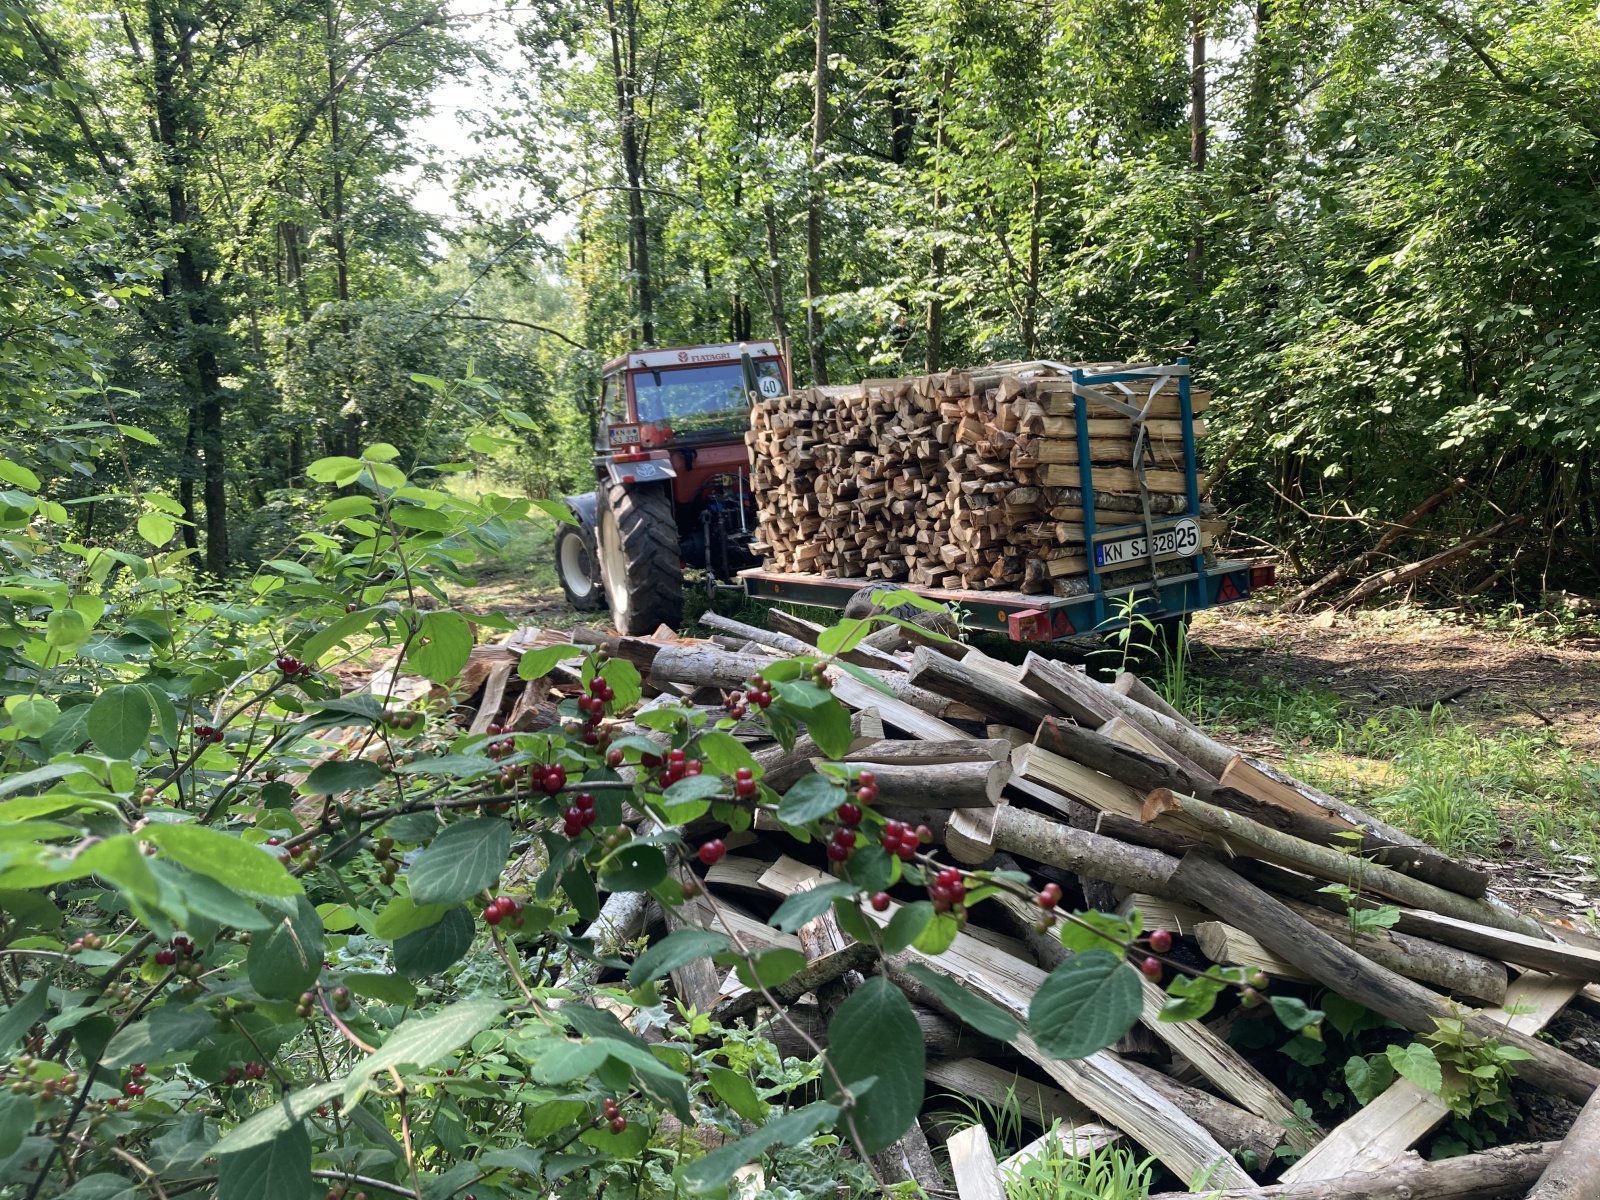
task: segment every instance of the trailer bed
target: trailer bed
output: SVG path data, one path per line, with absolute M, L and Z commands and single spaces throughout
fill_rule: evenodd
M 910 591 L 931 600 L 960 607 L 968 627 L 1005 635 L 1016 641 L 1046 642 L 1106 633 L 1127 626 L 1129 611 L 1136 611 L 1139 619 L 1160 622 L 1248 598 L 1254 591 L 1273 582 L 1273 566 L 1232 559 L 1208 566 L 1201 571 L 1129 582 L 1076 596 L 1038 595 L 999 590 L 954 590 L 918 587 L 882 580 L 826 577 L 753 568 L 738 572 L 738 578 L 751 599 L 842 609 L 860 589 L 870 586 Z

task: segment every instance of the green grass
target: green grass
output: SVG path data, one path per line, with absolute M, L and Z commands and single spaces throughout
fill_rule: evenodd
M 1548 857 L 1600 849 L 1600 767 L 1580 760 L 1551 733 L 1511 731 L 1481 733 L 1459 723 L 1442 707 L 1427 712 L 1392 706 L 1363 717 L 1330 691 L 1269 678 L 1249 686 L 1197 674 L 1192 664 L 1152 681 L 1176 705 L 1207 726 L 1269 736 L 1284 749 L 1288 770 L 1316 786 L 1359 804 L 1450 854 L 1497 854 L 1507 833 Z
M 1154 1175 L 1154 1159 L 1138 1159 L 1131 1151 L 1114 1145 L 1076 1154 L 1057 1126 L 1048 1133 L 1044 1152 L 1027 1160 L 1005 1179 L 1007 1200 L 1144 1200 L 1150 1193 Z

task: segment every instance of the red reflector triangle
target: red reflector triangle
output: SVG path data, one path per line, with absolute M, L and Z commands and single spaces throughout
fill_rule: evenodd
M 1240 593 L 1231 576 L 1224 577 L 1218 592 L 1218 599 L 1222 601 L 1232 601 L 1240 598 Z

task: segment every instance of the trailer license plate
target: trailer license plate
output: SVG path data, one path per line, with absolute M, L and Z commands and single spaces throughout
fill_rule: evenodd
M 1095 545 L 1095 563 L 1098 568 L 1122 564 L 1145 558 L 1176 554 L 1191 554 L 1197 552 L 1200 546 L 1199 528 L 1195 521 L 1186 519 L 1166 528 L 1155 530 L 1149 539 L 1144 535 Z
M 616 424 L 608 427 L 608 438 L 610 446 L 615 447 L 638 445 L 641 441 L 641 430 L 639 424 Z

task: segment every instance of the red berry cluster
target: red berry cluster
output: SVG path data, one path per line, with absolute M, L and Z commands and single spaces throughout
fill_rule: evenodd
M 181 959 L 186 966 L 188 961 L 196 957 L 198 952 L 193 942 L 184 935 L 175 935 L 169 946 L 156 950 L 153 956 L 154 964 L 161 966 L 178 966 Z
M 742 767 L 736 769 L 735 776 L 734 791 L 736 798 L 744 800 L 752 800 L 759 795 L 759 786 L 754 778 L 752 769 Z
M 772 702 L 770 685 L 763 675 L 757 673 L 748 678 L 744 691 L 730 691 L 725 700 L 725 706 L 730 716 L 737 720 L 746 716 L 752 706 L 764 711 Z
M 927 826 L 913 827 L 897 820 L 889 820 L 885 826 L 881 843 L 886 851 L 897 856 L 903 861 L 908 862 L 912 861 L 922 844 L 932 840 L 932 835 Z
M 683 749 L 674 748 L 668 752 L 660 778 L 661 786 L 669 786 L 684 778 L 698 776 L 702 773 L 703 763 L 698 759 L 688 759 Z M 641 764 L 653 768 L 661 766 L 661 761 L 657 756 L 645 755 L 641 757 Z
M 626 1130 L 628 1123 L 626 1118 L 621 1115 L 619 1107 L 614 1099 L 607 1097 L 602 1104 L 602 1116 L 599 1123 L 609 1123 L 610 1128 L 613 1133 L 620 1134 Z
M 0 1072 L 0 1084 L 4 1084 L 13 1095 L 35 1095 L 46 1101 L 66 1096 L 76 1090 L 81 1078 L 75 1070 L 53 1078 L 36 1078 L 44 1064 L 34 1058 L 34 1053 L 42 1053 L 43 1045 L 37 1045 L 30 1039 L 29 1052 L 13 1060 L 11 1064 L 17 1072 L 17 1078 L 9 1080 L 6 1072 Z M 102 1105 L 94 1101 L 87 1102 L 86 1109 L 99 1107 L 126 1110 L 127 1100 L 109 1099 Z
M 724 841 L 718 837 L 704 843 L 698 848 L 697 855 L 700 862 L 709 867 L 720 861 L 726 855 L 727 849 Z
M 309 1019 L 312 1015 L 315 1007 L 317 998 L 314 992 L 308 991 L 302 993 L 298 999 L 296 1010 L 296 1016 L 303 1020 Z
M 289 654 L 276 658 L 276 666 L 287 677 L 310 675 L 314 669 L 311 665 L 304 663 Z
M 613 689 L 603 677 L 597 674 L 592 679 L 589 686 L 589 694 L 578 698 L 577 705 L 579 712 L 585 717 L 583 739 L 586 745 L 595 746 L 600 744 L 601 736 L 598 727 L 606 712 L 607 707 L 615 698 Z
M 1041 889 L 1035 899 L 1039 907 L 1046 910 L 1053 910 L 1059 903 L 1062 897 L 1062 892 L 1060 886 L 1053 882 L 1048 882 Z
M 961 905 L 967 896 L 963 874 L 958 868 L 950 867 L 939 870 L 928 889 L 935 912 L 946 912 Z
M 74 954 L 86 949 L 91 950 L 101 949 L 104 945 L 104 940 L 99 934 L 89 933 L 83 935 L 69 944 L 66 951 L 69 955 Z
M 253 1061 L 246 1064 L 241 1068 L 237 1066 L 229 1066 L 224 1075 L 223 1082 L 228 1085 L 235 1085 L 244 1080 L 259 1080 L 265 1078 L 266 1068 L 260 1061 Z
M 483 912 L 483 920 L 491 926 L 496 926 L 505 921 L 518 928 L 522 927 L 521 903 L 509 895 L 502 895 L 488 902 Z
M 593 825 L 596 819 L 595 797 L 591 793 L 583 792 L 574 796 L 572 805 L 563 813 L 563 831 L 568 838 L 576 838 L 586 829 Z
M 196 739 L 201 742 L 219 742 L 223 740 L 224 735 L 222 731 L 206 724 L 196 724 L 193 728 L 193 732 Z
M 143 1097 L 146 1093 L 146 1086 L 139 1081 L 146 1075 L 147 1067 L 142 1063 L 135 1063 L 129 1069 L 130 1080 L 123 1087 L 124 1094 L 133 1098 Z

